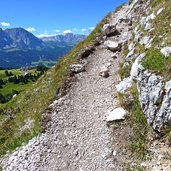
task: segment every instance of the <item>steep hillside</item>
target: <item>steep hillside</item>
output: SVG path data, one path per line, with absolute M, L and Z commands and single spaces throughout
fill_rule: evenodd
M 142 170 L 146 171 L 171 170 L 170 160 L 171 152 L 170 146 L 171 144 L 171 117 L 170 113 L 171 107 L 170 82 L 171 34 L 170 29 L 171 17 L 171 4 L 170 0 L 150 0 L 146 1 L 134 0 L 117 8 L 116 11 L 106 16 L 96 28 L 84 41 L 79 44 L 58 63 L 55 67 L 50 70 L 43 76 L 30 88 L 11 101 L 7 106 L 3 106 L 2 110 L 4 114 L 0 116 L 1 121 L 0 130 L 0 154 L 3 155 L 8 151 L 12 152 L 1 158 L 0 163 L 4 171 L 30 170 L 47 171 L 56 170 L 89 171 L 93 170 L 98 171 L 105 170 L 109 171 L 116 170 L 121 171 Z M 24 145 L 13 152 L 17 146 Z
M 101 33 L 101 29 L 107 19 L 104 19 L 96 28 L 87 38 L 87 39 L 80 43 L 72 50 L 62 59 L 58 62 L 56 66 L 52 68 L 34 84 L 24 92 L 23 92 L 15 98 L 10 101 L 7 105 L 1 105 L 0 108 L 1 110 L 0 139 L 2 143 L 0 145 L 0 155 L 2 155 L 9 151 L 13 150 L 24 142 L 26 142 L 40 132 L 41 132 L 41 125 L 42 117 L 41 115 L 52 101 L 57 98 L 65 94 L 66 88 L 69 87 L 70 74 L 69 69 L 70 64 L 74 63 L 79 58 L 81 54 L 85 55 L 89 55 L 91 52 L 91 48 L 85 49 L 90 45 L 94 44 L 95 37 Z M 31 128 L 27 129 L 20 133 L 18 131 L 28 120 L 32 120 L 34 124 L 32 124 Z M 11 119 L 11 115 L 15 117 Z M 6 130 L 4 133 L 4 128 Z

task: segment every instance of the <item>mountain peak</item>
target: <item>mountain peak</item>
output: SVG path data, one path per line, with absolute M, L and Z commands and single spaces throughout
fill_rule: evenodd
M 24 29 L 20 27 L 18 28 L 8 28 L 4 30 L 1 29 L 0 31 L 1 35 L 0 39 L 0 48 L 6 48 L 6 46 L 11 47 L 16 47 L 22 49 L 36 49 L 37 47 L 41 47 L 43 43 L 41 40 L 36 37 L 31 33 Z M 5 42 L 7 43 L 1 43 L 2 42 L 6 41 Z

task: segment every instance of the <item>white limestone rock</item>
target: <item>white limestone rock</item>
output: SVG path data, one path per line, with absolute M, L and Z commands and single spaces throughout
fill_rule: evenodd
M 156 17 L 154 13 L 150 14 L 148 17 L 147 15 L 146 21 L 154 20 Z
M 149 36 L 145 36 L 140 40 L 140 44 L 143 45 L 147 45 L 149 43 L 150 39 L 150 37 Z
M 109 77 L 109 70 L 107 65 L 106 65 L 103 67 L 102 68 L 99 74 L 99 75 L 105 78 Z M 108 65 L 109 65 L 109 64 L 108 63 Z M 110 65 L 111 65 L 111 64 L 110 63 Z
M 161 53 L 166 57 L 168 57 L 171 53 L 171 47 L 165 47 L 161 49 Z
M 128 47 L 128 50 L 131 51 L 135 46 L 133 42 L 131 42 Z
M 156 17 L 154 13 L 151 14 L 146 17 L 142 17 L 140 21 L 140 25 L 145 28 L 145 26 L 147 30 L 147 27 L 150 27 L 148 25 L 152 22 L 151 21 L 155 19 Z M 147 24 L 148 22 L 149 24 Z
M 136 58 L 136 59 L 132 66 L 131 70 L 130 75 L 131 80 L 137 80 L 138 76 L 138 73 L 142 70 L 144 69 L 142 65 L 140 64 L 141 60 L 145 57 L 145 53 L 144 53 L 140 55 Z
M 144 30 L 146 30 L 147 31 L 152 29 L 152 24 L 148 22 L 148 23 L 145 24 Z
M 147 44 L 146 43 L 145 48 L 148 48 L 146 49 L 151 48 L 153 39 L 152 37 Z
M 132 82 L 131 78 L 127 77 L 129 78 L 125 78 L 117 85 L 116 86 L 117 92 L 123 93 L 132 86 Z
M 171 124 L 171 80 L 167 82 L 165 82 L 163 77 L 151 73 L 146 70 L 139 70 L 137 81 L 137 86 L 139 94 L 139 99 L 141 106 L 142 110 L 146 117 L 148 122 L 153 128 L 155 130 L 159 132 L 162 132 L 162 128 L 167 127 L 167 125 Z
M 113 52 L 120 51 L 121 49 L 121 43 L 109 40 L 108 40 L 104 42 L 104 45 L 105 47 Z
M 134 48 L 127 54 L 126 59 L 131 58 L 135 53 L 135 48 Z
M 73 64 L 71 65 L 70 66 L 70 71 L 74 73 L 79 73 L 85 70 L 85 67 L 83 65 L 79 64 Z
M 164 9 L 165 8 L 160 8 L 157 12 L 156 14 L 159 15 Z
M 127 113 L 127 111 L 122 108 L 117 108 L 112 111 L 107 113 L 106 117 L 106 121 L 109 122 L 117 121 L 120 120 L 124 120 Z
M 140 24 L 143 28 L 146 23 L 146 17 L 142 17 L 140 21 Z
M 110 25 L 108 24 L 104 24 L 103 28 L 102 29 L 103 33 Z

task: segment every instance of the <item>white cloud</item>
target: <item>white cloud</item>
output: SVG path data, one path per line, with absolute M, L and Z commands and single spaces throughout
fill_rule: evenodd
M 54 31 L 57 33 L 59 33 L 62 32 L 58 29 Z
M 1 26 L 6 27 L 10 26 L 10 23 L 8 22 L 1 22 Z
M 57 34 L 48 34 L 48 32 L 46 30 L 44 33 L 37 35 L 38 38 L 47 37 L 57 36 L 55 35 Z
M 95 29 L 95 27 L 89 27 L 90 32 L 91 31 Z
M 82 32 L 86 32 L 88 30 L 86 29 L 81 29 Z
M 76 28 L 73 29 L 74 32 L 78 32 L 79 30 Z
M 69 30 L 64 30 L 63 32 L 64 34 L 71 33 L 72 33 L 72 31 L 68 29 Z
M 27 31 L 32 33 L 33 32 L 37 31 L 36 30 L 34 27 L 30 27 L 26 29 Z

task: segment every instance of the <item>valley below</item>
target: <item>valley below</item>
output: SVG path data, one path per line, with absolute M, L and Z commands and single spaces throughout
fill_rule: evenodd
M 45 65 L 48 67 L 52 67 L 56 62 L 57 61 L 65 55 L 77 44 L 81 41 L 85 39 L 86 35 L 75 35 L 71 33 L 69 33 L 65 35 L 59 35 L 52 37 L 39 39 L 32 34 L 22 28 L 15 28 L 11 29 L 3 30 L 1 28 L 0 33 L 0 68 L 14 68 L 27 67 L 31 67 L 39 65 Z

